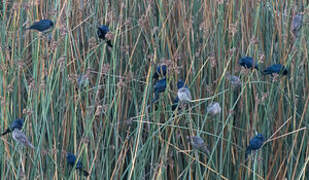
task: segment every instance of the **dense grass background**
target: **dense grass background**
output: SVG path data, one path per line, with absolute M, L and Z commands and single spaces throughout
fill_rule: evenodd
M 308 104 L 309 100 L 308 25 L 308 5 L 306 1 L 273 1 L 173 0 L 169 1 L 139 0 L 110 1 L 104 0 L 75 1 L 69 0 L 23 1 L 1 1 L 0 46 L 0 82 L 1 118 L 0 127 L 2 131 L 18 116 L 26 119 L 23 130 L 37 149 L 22 148 L 15 143 L 10 134 L 1 138 L 0 179 L 81 179 L 80 174 L 70 170 L 65 159 L 65 152 L 69 151 L 76 154 L 90 173 L 89 179 L 308 179 L 309 143 L 307 128 L 309 123 Z M 257 71 L 246 71 L 240 68 L 237 62 L 239 58 L 246 55 L 254 57 L 263 68 L 274 63 L 282 63 L 290 70 L 289 76 L 275 79 L 263 76 Z M 165 93 L 160 95 L 159 104 L 146 108 L 153 97 L 153 83 L 152 76 L 155 66 L 163 62 L 169 66 L 168 80 L 169 84 Z M 212 98 L 195 102 L 182 111 L 171 112 L 171 104 L 176 95 L 176 83 L 178 79 L 186 79 L 194 99 Z M 269 139 L 258 153 L 252 155 L 249 161 L 245 161 L 244 153 L 249 140 L 258 131 Z M 25 30 L 32 22 L 48 17 L 56 23 L 50 37 L 45 36 L 37 32 Z M 108 24 L 112 32 L 114 48 L 108 48 L 105 43 L 97 39 L 96 28 L 102 24 Z M 211 152 L 209 156 L 192 148 L 187 136 L 200 135 L 206 142 Z M 299 37 L 294 37 L 291 32 L 291 22 L 294 14 L 304 12 L 304 22 Z M 220 102 L 222 113 L 216 116 L 210 116 L 206 111 L 207 105 L 214 101 Z M 233 88 L 226 78 L 227 73 L 241 76 L 242 88 Z M 77 85 L 77 77 L 84 75 L 85 82 L 83 86 Z

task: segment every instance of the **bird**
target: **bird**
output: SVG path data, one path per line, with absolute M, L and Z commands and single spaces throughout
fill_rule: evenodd
M 109 27 L 105 25 L 100 25 L 102 26 L 98 27 L 97 34 L 100 39 L 106 40 L 108 46 L 113 47 L 111 41 L 112 40 L 106 39 L 106 35 L 109 31 L 110 33 Z
M 234 75 L 227 74 L 227 78 L 230 82 L 233 87 L 240 87 L 241 85 L 241 81 L 239 77 Z
M 261 134 L 257 134 L 256 136 L 252 138 L 249 142 L 249 146 L 247 147 L 245 155 L 245 156 L 247 160 L 248 155 L 250 154 L 252 150 L 257 150 L 261 148 L 265 141 L 265 139 L 263 135 Z
M 167 66 L 163 64 L 164 65 L 158 65 L 156 68 L 156 70 L 154 74 L 153 73 L 153 78 L 157 80 L 158 79 L 160 75 L 165 77 L 167 72 Z
M 208 150 L 207 146 L 202 138 L 198 136 L 192 136 L 190 137 L 191 143 L 193 148 L 196 149 L 200 150 L 208 154 L 209 154 L 210 151 Z
M 297 14 L 293 17 L 291 25 L 291 29 L 294 35 L 295 36 L 297 37 L 298 36 L 298 32 L 299 32 L 302 26 L 303 19 L 303 15 L 301 14 Z
M 24 122 L 24 119 L 18 118 L 15 120 L 14 120 L 6 130 L 6 131 L 1 134 L 1 136 L 2 136 L 13 131 L 15 130 L 13 129 L 17 129 L 21 130 Z
M 79 159 L 77 162 L 77 164 L 76 162 L 76 158 L 77 159 L 75 155 L 73 153 L 67 152 L 66 157 L 67 161 L 70 166 L 74 167 L 75 164 L 76 163 L 76 170 L 77 168 L 81 173 L 82 171 L 83 175 L 87 177 L 88 175 L 89 177 L 89 173 L 85 170 L 83 170 L 82 163 Z
M 48 30 L 49 28 L 53 27 L 54 23 L 50 20 L 48 19 L 45 19 L 35 22 L 28 28 L 26 29 L 32 29 L 36 30 L 40 32 L 44 32 Z
M 183 80 L 179 80 L 177 83 L 177 88 L 179 89 L 183 87 L 184 85 L 185 87 L 185 82 Z
M 258 69 L 258 64 L 256 63 L 254 63 L 254 59 L 252 57 L 246 56 L 242 58 L 241 58 L 238 63 L 242 66 L 246 68 L 250 68 L 248 69 L 254 68 L 258 70 L 259 68 Z
M 166 82 L 166 78 L 162 78 L 164 79 L 159 80 L 155 83 L 154 88 L 155 97 L 152 101 L 152 103 L 153 103 L 159 99 L 159 94 L 165 91 L 167 85 Z
M 266 68 L 263 72 L 264 75 L 268 75 L 279 74 L 286 75 L 288 74 L 288 70 L 281 64 L 274 64 Z
M 19 143 L 25 146 L 29 146 L 30 148 L 34 149 L 34 147 L 30 142 L 24 133 L 20 130 L 16 128 L 15 128 L 12 133 L 12 136 L 15 141 L 17 141 L 17 143 Z
M 89 84 L 89 77 L 88 76 L 90 75 L 86 74 L 83 74 L 79 76 L 77 80 L 78 87 L 81 88 L 86 88 Z
M 210 115 L 215 115 L 221 112 L 221 108 L 219 103 L 218 102 L 214 102 L 210 104 L 207 106 L 207 113 L 212 114 Z
M 177 96 L 180 102 L 190 102 L 192 101 L 192 97 L 189 89 L 185 84 L 184 81 L 180 80 L 179 80 L 177 84 L 178 89 L 177 94 Z

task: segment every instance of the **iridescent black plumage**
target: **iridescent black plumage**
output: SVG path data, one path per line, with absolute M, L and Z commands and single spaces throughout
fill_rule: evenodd
M 48 19 L 45 19 L 35 22 L 28 28 L 26 29 L 33 29 L 38 31 L 43 32 L 47 30 L 52 27 L 53 27 L 54 23 L 50 20 Z
M 245 155 L 245 156 L 247 160 L 248 155 L 250 154 L 252 150 L 258 150 L 264 143 L 265 139 L 262 134 L 257 134 L 256 136 L 252 138 L 249 142 L 249 146 L 247 147 Z
M 77 159 L 75 155 L 69 152 L 66 155 L 66 157 L 67 161 L 70 166 L 74 167 L 75 163 L 76 163 L 76 169 L 77 169 L 81 172 L 82 172 L 84 176 L 89 176 L 89 173 L 85 170 L 83 170 L 83 166 L 81 161 L 79 160 L 78 159 L 77 164 L 76 161 Z
M 106 38 L 106 34 L 110 31 L 108 27 L 109 26 L 103 25 L 99 27 L 98 26 L 97 34 L 100 39 L 106 40 L 108 46 L 113 47 L 111 41 L 112 40 L 107 40 Z
M 155 97 L 152 101 L 152 103 L 156 102 L 159 98 L 159 94 L 165 91 L 167 85 L 166 82 L 166 78 L 164 78 L 160 80 L 155 83 L 154 88 Z
M 247 68 L 251 69 L 252 68 L 256 68 L 258 71 L 259 67 L 258 69 L 258 64 L 253 61 L 255 60 L 251 57 L 248 56 L 244 57 L 239 60 L 239 64 L 244 67 Z
M 160 76 L 166 76 L 167 70 L 167 66 L 165 65 L 158 65 L 156 68 L 156 70 L 154 74 L 153 73 L 153 78 L 157 80 Z
M 21 130 L 24 122 L 24 119 L 17 118 L 17 119 L 12 122 L 6 131 L 1 134 L 1 136 L 2 136 L 13 131 L 14 129 L 18 129 Z
M 272 65 L 266 68 L 263 72 L 264 75 L 268 75 L 277 74 L 287 75 L 288 74 L 288 70 L 285 68 L 286 67 L 280 64 L 275 64 L 273 65 Z

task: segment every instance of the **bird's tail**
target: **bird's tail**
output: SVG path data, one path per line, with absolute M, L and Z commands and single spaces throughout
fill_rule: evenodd
M 210 153 L 210 152 L 206 145 L 205 145 L 202 147 L 202 151 L 209 155 Z
M 4 135 L 11 132 L 10 128 L 9 130 L 8 128 L 6 131 L 1 134 L 2 137 Z
M 84 174 L 83 175 L 87 177 L 88 175 L 89 177 L 89 173 L 85 170 L 81 169 L 80 172 Z
M 108 46 L 113 47 L 111 41 L 112 40 L 107 40 L 107 44 Z

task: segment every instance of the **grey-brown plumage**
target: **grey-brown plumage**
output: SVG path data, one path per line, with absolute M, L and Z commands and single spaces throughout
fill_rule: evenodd
M 183 86 L 185 87 L 183 87 L 179 89 L 178 90 L 177 94 L 178 98 L 180 101 L 181 102 L 190 102 L 192 101 L 192 97 L 190 91 L 187 87 Z
M 12 134 L 13 139 L 19 143 L 25 146 L 28 146 L 32 148 L 33 150 L 34 148 L 34 147 L 30 142 L 26 136 L 22 131 L 18 129 L 14 129 L 13 133 Z
M 241 85 L 241 81 L 239 77 L 237 76 L 228 74 L 227 77 L 227 78 L 230 82 L 233 87 L 240 87 Z
M 303 19 L 303 15 L 301 14 L 296 14 L 293 18 L 291 25 L 291 29 L 295 37 L 298 37 L 299 36 L 299 32 L 302 26 Z
M 218 102 L 214 102 L 210 104 L 209 104 L 207 108 L 207 112 L 212 115 L 215 115 L 221 112 L 221 108 L 219 103 Z
M 198 136 L 191 136 L 190 138 L 192 146 L 195 149 L 197 149 L 206 153 L 209 154 L 209 150 L 208 150 L 207 146 L 202 138 Z

